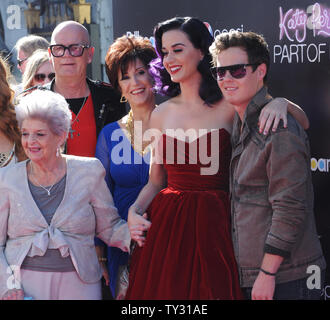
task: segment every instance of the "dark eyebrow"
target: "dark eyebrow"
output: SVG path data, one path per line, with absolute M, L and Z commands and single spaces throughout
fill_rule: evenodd
M 175 44 L 174 44 L 171 46 L 172 48 L 177 46 L 181 46 L 179 45 L 184 46 L 186 45 L 182 43 L 177 43 Z

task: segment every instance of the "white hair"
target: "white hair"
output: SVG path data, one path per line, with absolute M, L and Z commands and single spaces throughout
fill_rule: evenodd
M 51 132 L 56 135 L 59 136 L 64 133 L 68 134 L 71 125 L 72 115 L 68 104 L 63 96 L 46 89 L 42 90 L 38 89 L 20 99 L 19 104 L 15 107 L 17 122 L 21 130 L 23 121 L 30 118 L 41 120 L 47 123 Z

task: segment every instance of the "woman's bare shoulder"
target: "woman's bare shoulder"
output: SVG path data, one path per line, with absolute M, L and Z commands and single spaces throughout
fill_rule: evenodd
M 153 111 L 151 117 L 151 122 L 153 126 L 158 128 L 162 128 L 162 125 L 167 118 L 172 112 L 172 111 L 175 107 L 175 98 L 172 98 L 158 105 Z
M 235 111 L 234 106 L 230 104 L 222 98 L 219 102 L 214 105 L 215 110 L 216 114 L 214 116 L 217 122 L 218 127 L 223 128 L 225 128 L 230 134 L 232 130 L 233 121 L 235 113 Z
M 175 98 L 171 98 L 167 100 L 158 105 L 154 110 L 154 113 L 159 114 L 163 114 L 170 111 L 177 103 L 177 99 Z
M 213 106 L 216 108 L 216 112 L 227 118 L 229 118 L 233 119 L 233 118 L 235 114 L 235 110 L 234 106 L 229 103 L 224 99 L 221 99 L 221 100 Z

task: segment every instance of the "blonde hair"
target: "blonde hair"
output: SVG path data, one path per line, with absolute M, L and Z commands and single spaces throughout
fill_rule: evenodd
M 48 61 L 49 61 L 49 56 L 48 51 L 44 50 L 36 50 L 28 60 L 27 63 L 25 71 L 23 75 L 22 83 L 23 87 L 24 91 L 25 90 L 33 86 L 33 79 L 40 66 L 44 63 Z

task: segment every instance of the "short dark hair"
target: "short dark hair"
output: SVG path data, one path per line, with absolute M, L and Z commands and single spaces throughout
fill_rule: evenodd
M 197 69 L 202 76 L 202 80 L 199 90 L 199 94 L 202 100 L 207 104 L 211 104 L 218 101 L 223 97 L 217 83 L 213 78 L 210 70 L 212 58 L 209 52 L 209 46 L 213 43 L 213 38 L 206 26 L 201 20 L 191 17 L 176 17 L 159 23 L 154 29 L 154 33 L 156 49 L 159 59 L 152 63 L 151 73 L 153 74 L 156 82 L 156 91 L 167 96 L 174 97 L 180 94 L 180 84 L 172 82 L 170 76 L 163 66 L 162 64 L 164 56 L 162 52 L 162 35 L 166 32 L 172 30 L 179 30 L 184 32 L 188 37 L 194 47 L 203 53 L 204 57 L 199 63 Z
M 267 69 L 266 74 L 264 78 L 264 84 L 267 80 L 267 75 L 269 70 L 270 64 L 270 55 L 267 42 L 263 36 L 254 32 L 249 32 L 229 31 L 231 32 L 222 33 L 217 36 L 214 41 L 210 49 L 213 59 L 213 65 L 216 65 L 217 56 L 221 52 L 231 47 L 239 47 L 243 49 L 247 54 L 248 58 L 248 63 L 252 64 L 256 63 L 258 64 L 265 63 Z
M 116 90 L 120 92 L 118 78 L 118 73 L 120 69 L 125 74 L 130 63 L 138 59 L 148 68 L 151 61 L 157 57 L 155 50 L 148 38 L 129 36 L 123 36 L 116 39 L 114 43 L 110 46 L 106 55 L 105 61 L 106 71 L 109 81 Z

